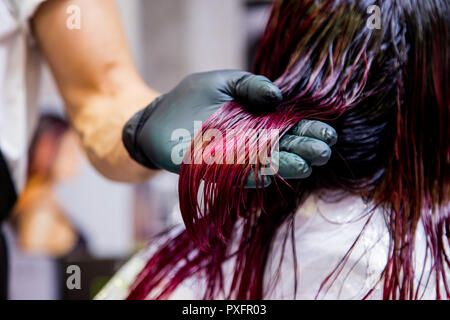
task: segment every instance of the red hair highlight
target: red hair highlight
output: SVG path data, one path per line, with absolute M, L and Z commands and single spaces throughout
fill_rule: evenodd
M 413 8 L 389 1 L 383 1 L 382 10 L 385 15 L 382 30 L 369 30 L 366 26 L 365 9 L 374 1 L 312 1 L 276 1 L 263 37 L 256 63 L 256 72 L 274 79 L 286 99 L 271 112 L 250 113 L 237 102 L 229 102 L 210 117 L 192 143 L 190 157 L 237 154 L 237 143 L 226 145 L 222 139 L 201 140 L 201 135 L 211 129 L 216 129 L 223 135 L 230 129 L 236 130 L 232 137 L 239 141 L 250 130 L 277 129 L 281 136 L 301 119 L 326 120 L 338 130 L 339 140 L 329 164 L 323 168 L 317 168 L 309 179 L 288 183 L 277 176 L 269 188 L 244 189 L 245 179 L 251 169 L 257 170 L 263 165 L 258 157 L 255 165 L 250 162 L 253 153 L 259 154 L 258 145 L 272 145 L 268 136 L 253 136 L 244 152 L 236 155 L 245 161 L 240 164 L 185 164 L 181 166 L 179 185 L 180 207 L 186 229 L 166 242 L 149 261 L 132 286 L 128 299 L 165 299 L 187 278 L 198 274 L 206 279 L 205 298 L 261 299 L 265 297 L 264 274 L 275 234 L 287 223 L 289 230 L 284 234 L 295 245 L 292 229 L 295 211 L 309 193 L 320 188 L 331 188 L 345 190 L 362 196 L 384 210 L 390 236 L 388 263 L 379 278 L 383 283 L 383 299 L 416 299 L 421 297 L 420 285 L 415 284 L 414 251 L 416 233 L 419 223 L 423 224 L 427 239 L 427 259 L 431 259 L 431 274 L 420 276 L 420 281 L 434 277 L 436 288 L 436 298 L 450 298 L 448 272 L 450 265 L 448 254 L 450 221 L 449 208 L 449 168 L 450 163 L 448 77 L 449 51 L 447 47 L 448 27 L 440 9 L 447 8 L 444 2 L 425 8 L 418 2 Z M 222 265 L 231 258 L 236 259 L 230 286 L 226 289 Z M 353 246 L 336 267 L 335 272 L 324 279 L 321 289 L 334 280 L 351 251 Z

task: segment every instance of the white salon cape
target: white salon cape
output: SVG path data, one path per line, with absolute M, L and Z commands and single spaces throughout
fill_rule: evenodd
M 295 249 L 297 257 L 297 292 L 294 296 L 295 266 L 289 239 L 281 266 L 279 266 L 281 249 L 286 229 L 279 229 L 271 255 L 268 260 L 264 281 L 266 295 L 265 299 L 361 299 L 373 288 L 375 289 L 368 299 L 382 299 L 383 280 L 379 280 L 387 261 L 389 237 L 384 216 L 380 209 L 375 210 L 369 222 L 367 212 L 371 209 L 360 197 L 348 195 L 337 201 L 328 201 L 334 196 L 321 193 L 320 198 L 316 193 L 309 196 L 295 214 Z M 142 250 L 128 261 L 108 283 L 97 296 L 96 299 L 124 299 L 137 274 L 142 270 L 149 258 L 154 252 L 156 245 L 151 245 L 147 248 Z M 205 286 L 205 278 L 193 277 L 184 281 L 171 295 L 169 299 L 202 299 Z M 419 226 L 416 237 L 415 267 L 417 284 L 424 265 L 425 237 L 422 226 Z M 361 235 L 332 286 L 324 286 L 317 297 L 316 296 L 323 281 L 341 261 L 360 234 Z M 435 299 L 435 291 L 433 276 L 426 287 L 421 284 L 422 299 Z M 230 283 L 233 272 L 233 260 L 223 265 L 225 283 Z M 430 262 L 425 267 L 425 276 L 429 274 Z M 277 271 L 279 271 L 279 279 L 274 282 Z M 366 223 L 365 231 L 360 233 Z
M 265 275 L 266 299 L 314 299 L 323 280 L 331 273 L 348 251 L 360 233 L 367 220 L 366 213 L 369 207 L 359 197 L 349 196 L 337 202 L 329 203 L 312 194 L 298 210 L 295 217 L 295 247 L 297 258 L 297 293 L 294 297 L 294 265 L 289 242 L 281 267 L 279 265 L 280 246 L 284 238 L 282 230 L 277 238 Z M 38 51 L 30 32 L 29 21 L 38 7 L 44 0 L 0 0 L 0 147 L 5 157 L 18 193 L 23 189 L 26 178 L 26 171 L 28 146 L 37 121 L 37 94 L 39 86 L 40 59 Z M 382 282 L 376 285 L 386 263 L 388 251 L 388 233 L 382 212 L 376 211 L 361 236 L 332 287 L 323 288 L 317 299 L 361 299 L 372 287 L 376 288 L 370 297 L 379 300 L 382 296 Z M 155 250 L 156 245 L 152 245 L 141 251 L 125 264 L 98 295 L 96 299 L 122 299 L 126 297 L 130 286 L 149 258 Z M 193 277 L 183 282 L 171 296 L 171 299 L 201 299 L 204 291 L 204 279 Z M 419 278 L 423 265 L 425 241 L 423 229 L 419 227 L 416 242 L 416 274 Z M 435 289 L 431 278 L 422 298 L 429 299 L 434 298 Z M 223 266 L 227 280 L 232 280 L 233 260 Z M 280 278 L 275 283 L 273 277 L 279 269 Z
M 26 181 L 27 159 L 28 147 L 37 122 L 37 103 L 40 74 L 40 57 L 35 43 L 30 32 L 30 20 L 37 8 L 45 0 L 0 0 L 0 147 L 10 170 L 17 192 L 22 190 Z

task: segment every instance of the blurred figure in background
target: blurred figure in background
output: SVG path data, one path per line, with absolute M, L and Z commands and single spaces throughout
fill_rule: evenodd
M 75 246 L 79 238 L 78 232 L 58 204 L 54 190 L 54 185 L 59 181 L 70 179 L 76 175 L 79 163 L 76 152 L 77 144 L 76 137 L 65 120 L 53 115 L 44 115 L 40 119 L 29 150 L 28 179 L 23 192 L 19 198 L 12 215 L 12 223 L 17 234 L 18 243 L 21 249 L 28 253 L 42 254 L 47 256 L 58 257 L 68 254 Z

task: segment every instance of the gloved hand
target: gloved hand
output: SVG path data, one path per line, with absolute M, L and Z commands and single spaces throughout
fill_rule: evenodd
M 236 99 L 245 105 L 265 107 L 282 101 L 281 91 L 270 80 L 265 77 L 237 70 L 222 70 L 189 75 L 183 80 L 171 91 L 157 98 L 148 106 L 134 115 L 127 123 L 123 130 L 123 142 L 131 157 L 141 164 L 152 169 L 161 168 L 178 174 L 181 166 L 172 161 L 172 150 L 180 141 L 172 141 L 172 133 L 177 129 L 188 129 L 191 138 L 195 137 L 194 126 L 194 120 L 203 122 L 227 102 Z M 327 162 L 331 154 L 330 146 L 338 140 L 335 130 L 322 122 L 304 120 L 294 127 L 290 134 L 283 137 L 280 141 L 279 165 L 278 174 L 287 179 L 304 178 L 310 175 L 311 171 L 310 165 L 322 165 Z M 253 173 L 248 176 L 247 187 L 255 187 L 255 178 Z M 264 176 L 264 186 L 269 185 L 271 180 L 268 176 Z

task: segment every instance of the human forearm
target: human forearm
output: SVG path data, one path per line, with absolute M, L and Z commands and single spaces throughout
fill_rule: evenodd
M 73 126 L 80 137 L 83 146 L 90 161 L 99 172 L 108 178 L 118 181 L 136 182 L 147 179 L 154 171 L 149 170 L 131 159 L 124 147 L 122 141 L 122 129 L 127 120 L 136 112 L 144 107 L 158 95 L 155 92 L 149 89 L 145 85 L 121 87 L 117 92 L 101 93 L 93 93 L 85 96 L 78 103 L 81 105 L 74 107 L 68 107 L 69 117 Z M 71 99 L 68 101 L 79 101 L 76 99 Z
M 143 83 L 133 63 L 123 32 L 118 14 L 113 1 L 109 0 L 69 0 L 65 1 L 55 0 L 48 0 L 40 6 L 32 21 L 33 30 L 43 55 L 51 69 L 66 107 L 70 120 L 80 137 L 85 150 L 91 162 L 102 174 L 111 179 L 123 181 L 139 181 L 149 176 L 151 172 L 133 161 L 125 150 L 121 141 L 122 126 L 135 112 L 149 104 L 158 95 Z M 66 10 L 69 5 L 79 6 L 82 19 L 81 29 L 68 29 L 66 25 L 67 15 Z

